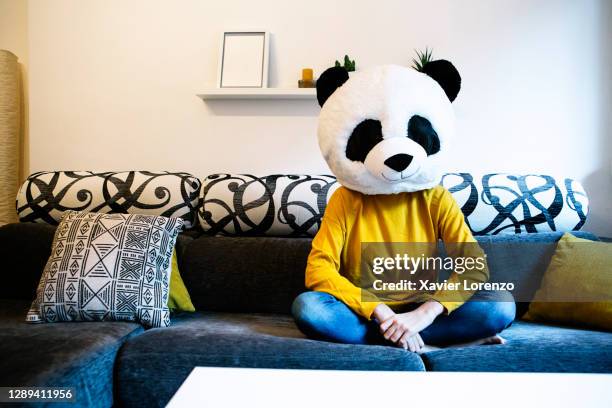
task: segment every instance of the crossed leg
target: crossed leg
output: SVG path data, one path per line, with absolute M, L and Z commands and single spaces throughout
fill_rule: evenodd
M 515 304 L 511 294 L 505 291 L 479 291 L 471 299 L 449 315 L 439 315 L 431 325 L 419 334 L 427 345 L 439 346 L 483 344 L 498 344 L 504 341 L 497 335 L 511 324 L 515 316 Z M 367 320 L 357 315 L 342 302 L 331 295 L 323 292 L 304 292 L 293 301 L 292 312 L 297 325 L 304 334 L 311 338 L 343 343 L 358 344 L 388 344 L 380 333 L 376 322 Z

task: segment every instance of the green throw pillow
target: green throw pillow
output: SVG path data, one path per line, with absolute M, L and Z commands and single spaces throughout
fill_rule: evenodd
M 170 292 L 168 302 L 168 308 L 173 312 L 194 312 L 195 310 L 186 287 L 181 277 L 178 265 L 176 250 L 174 250 L 172 257 L 172 268 L 170 280 Z
M 612 331 L 612 304 L 611 300 L 612 288 L 612 244 L 581 239 L 567 233 L 559 240 L 554 254 L 532 303 L 524 319 L 534 321 L 555 322 Z

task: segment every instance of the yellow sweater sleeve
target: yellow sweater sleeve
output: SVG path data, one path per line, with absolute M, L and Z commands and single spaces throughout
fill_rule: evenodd
M 437 222 L 439 234 L 444 242 L 452 245 L 446 245 L 450 256 L 477 257 L 484 257 L 484 252 L 478 245 L 465 221 L 463 213 L 449 191 L 440 187 L 441 192 L 438 203 Z M 447 313 L 450 313 L 462 305 L 473 295 L 473 291 L 440 290 L 431 296 L 431 298 L 441 303 L 445 308 Z M 454 283 L 460 282 L 464 280 L 469 283 L 475 283 L 486 282 L 489 277 L 489 273 L 488 268 L 485 263 L 485 268 L 481 270 L 474 268 L 467 270 L 462 274 L 453 272 L 447 281 Z M 456 244 L 467 243 L 467 245 L 458 245 Z
M 373 311 L 380 302 L 373 294 L 356 286 L 340 273 L 341 256 L 346 236 L 346 214 L 341 190 L 337 190 L 332 196 L 326 208 L 320 228 L 312 242 L 312 248 L 308 258 L 305 276 L 305 284 L 307 289 L 329 293 L 344 303 L 356 313 L 365 318 L 370 319 Z

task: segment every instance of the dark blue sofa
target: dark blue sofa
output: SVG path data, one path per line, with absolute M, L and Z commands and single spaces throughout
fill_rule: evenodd
M 516 321 L 503 335 L 509 342 L 501 346 L 482 346 L 446 349 L 418 355 L 392 347 L 337 344 L 306 339 L 298 330 L 289 314 L 291 302 L 304 288 L 304 271 L 311 240 L 299 238 L 247 237 L 237 238 L 204 236 L 196 232 L 183 233 L 179 238 L 177 248 L 181 273 L 198 312 L 174 315 L 172 327 L 143 330 L 139 325 L 128 323 L 65 323 L 30 325 L 23 320 L 50 249 L 54 227 L 38 224 L 12 224 L 0 228 L 0 259 L 5 260 L 2 270 L 5 281 L 0 290 L 0 386 L 76 386 L 79 405 L 107 407 L 112 405 L 132 407 L 165 405 L 195 366 L 257 367 L 276 368 L 371 370 L 559 372 L 612 373 L 612 334 L 598 331 Z M 479 239 L 487 254 L 492 276 L 497 279 L 507 279 L 530 283 L 521 287 L 536 289 L 561 233 L 491 236 Z M 518 303 L 519 316 L 526 311 L 527 303 Z M 539 241 L 538 245 L 516 245 Z

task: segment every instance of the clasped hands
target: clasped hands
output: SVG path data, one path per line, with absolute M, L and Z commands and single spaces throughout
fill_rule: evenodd
M 424 303 L 414 310 L 409 312 L 401 313 L 396 313 L 383 303 L 377 305 L 372 315 L 379 324 L 380 331 L 384 338 L 397 346 L 413 352 L 418 352 L 424 347 L 424 343 L 419 333 L 433 323 L 436 317 L 444 311 L 444 307 L 439 303 L 435 301 L 429 301 Z

